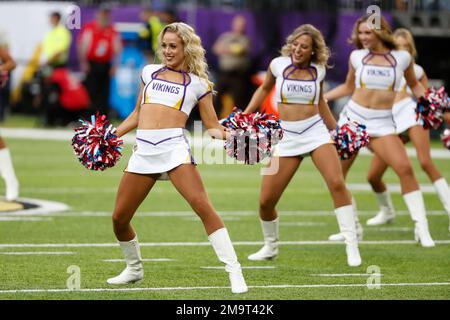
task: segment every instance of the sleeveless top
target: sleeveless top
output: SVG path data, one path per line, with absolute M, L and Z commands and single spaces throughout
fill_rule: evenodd
M 159 64 L 152 64 L 144 67 L 142 73 L 142 80 L 145 86 L 144 87 L 142 97 L 141 104 L 158 104 L 173 108 L 185 113 L 189 116 L 192 110 L 203 97 L 212 92 L 212 87 L 206 80 L 202 79 L 196 75 L 183 71 L 179 71 L 171 69 L 166 66 Z M 177 83 L 158 78 L 158 74 L 166 70 L 170 70 L 181 73 L 183 77 L 183 83 Z
M 355 84 L 356 88 L 364 88 L 391 91 L 401 91 L 401 81 L 405 71 L 408 67 L 411 61 L 411 56 L 407 51 L 401 50 L 392 50 L 385 54 L 374 53 L 365 48 L 360 50 L 354 50 L 350 56 L 350 62 L 355 70 Z M 370 64 L 370 61 L 374 56 L 383 56 L 389 64 L 387 65 Z
M 280 56 L 282 57 L 274 58 L 270 64 L 270 69 L 276 80 L 276 91 L 275 96 L 277 103 L 314 105 L 318 104 L 320 93 L 320 85 L 324 78 L 326 73 L 325 67 L 314 63 L 311 63 L 307 68 L 301 68 L 293 64 L 291 57 Z M 291 76 L 297 69 L 306 69 L 311 76 L 312 80 L 305 80 L 292 78 Z

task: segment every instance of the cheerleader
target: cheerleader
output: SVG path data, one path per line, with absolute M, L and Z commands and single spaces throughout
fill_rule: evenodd
M 13 201 L 17 199 L 19 194 L 19 184 L 15 174 L 10 152 L 3 138 L 0 135 L 0 174 L 4 180 L 6 185 L 6 195 L 5 197 L 7 201 Z M 16 63 L 9 54 L 4 48 L 0 47 L 0 88 L 6 83 L 10 70 L 11 71 L 16 67 Z
M 414 63 L 410 54 L 406 51 L 396 49 L 391 30 L 385 19 L 381 17 L 380 28 L 373 29 L 367 22 L 370 16 L 365 16 L 356 21 L 352 34 L 351 41 L 358 48 L 350 54 L 348 75 L 345 82 L 324 95 L 327 100 L 332 100 L 345 96 L 351 95 L 351 99 L 345 107 L 339 119 L 339 123 L 345 122 L 349 119 L 364 123 L 371 138 L 369 147 L 380 159 L 393 169 L 400 179 L 402 194 L 411 216 L 415 224 L 415 240 L 420 242 L 423 247 L 431 247 L 435 245 L 429 232 L 424 201 L 403 143 L 397 135 L 392 110 L 397 92 L 401 91 L 403 75 L 416 98 L 425 95 L 425 89 L 417 80 L 414 73 Z M 342 161 L 342 165 L 345 177 L 356 156 Z M 333 240 L 339 240 L 343 238 L 340 233 L 329 238 Z
M 354 216 L 350 193 L 345 186 L 344 178 L 336 149 L 331 140 L 329 130 L 336 129 L 336 123 L 323 96 L 323 83 L 325 76 L 329 52 L 322 35 L 313 25 L 306 24 L 297 28 L 288 37 L 286 43 L 281 50 L 281 56 L 271 61 L 264 82 L 256 91 L 244 112 L 252 113 L 260 106 L 275 84 L 278 108 L 284 135 L 278 146 L 271 161 L 279 163 L 278 171 L 273 175 L 263 175 L 259 204 L 259 213 L 265 244 L 259 251 L 249 256 L 249 260 L 266 260 L 275 258 L 278 253 L 279 229 L 279 218 L 275 207 L 281 197 L 283 192 L 296 172 L 304 158 L 310 156 L 312 160 L 324 179 L 333 199 L 336 214 L 340 229 L 345 238 L 346 246 L 347 262 L 349 266 L 359 266 L 361 261 L 356 234 Z
M 450 215 L 450 190 L 446 181 L 433 162 L 430 153 L 430 145 L 429 130 L 424 129 L 416 119 L 416 102 L 411 98 L 412 93 L 410 88 L 407 86 L 405 78 L 403 76 L 401 86 L 401 91 L 397 93 L 394 102 L 393 109 L 392 109 L 397 132 L 404 143 L 411 140 L 416 150 L 418 159 L 421 167 L 433 183 L 439 197 L 446 211 Z M 382 177 L 388 167 L 379 156 L 375 155 L 372 161 L 368 176 L 368 180 L 372 188 L 376 195 L 380 209 L 379 213 L 374 217 L 367 221 L 367 225 L 381 225 L 392 221 L 395 217 L 395 213 L 389 193 L 382 179 Z M 412 34 L 407 29 L 399 28 L 394 33 L 394 40 L 399 49 L 408 51 L 414 59 L 418 56 Z M 421 66 L 414 64 L 414 71 L 416 78 L 425 88 L 428 86 L 426 74 Z
M 125 257 L 127 268 L 119 275 L 106 281 L 110 284 L 123 284 L 136 282 L 142 279 L 144 273 L 137 236 L 130 222 L 137 209 L 158 180 L 170 180 L 181 195 L 185 198 L 202 221 L 209 239 L 220 261 L 224 263 L 229 276 L 232 293 L 242 293 L 248 291 L 237 257 L 226 228 L 209 200 L 197 169 L 183 129 L 191 111 L 198 103 L 201 117 L 210 134 L 217 138 L 226 139 L 226 130 L 219 123 L 212 102 L 212 83 L 208 81 L 205 53 L 200 40 L 193 28 L 183 23 L 173 23 L 164 27 L 158 38 L 159 44 L 158 56 L 164 63 L 148 65 L 143 68 L 140 94 L 135 109 L 117 128 L 119 138 L 137 127 L 136 144 L 118 189 L 115 208 L 112 216 L 114 231 Z

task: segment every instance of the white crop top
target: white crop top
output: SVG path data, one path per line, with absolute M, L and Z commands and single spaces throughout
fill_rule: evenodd
M 374 53 L 365 48 L 360 50 L 354 50 L 350 56 L 350 62 L 355 70 L 355 82 L 356 88 L 363 88 L 384 90 L 391 91 L 401 91 L 401 80 L 405 71 L 411 62 L 411 56 L 407 51 L 401 50 L 392 50 L 385 54 Z M 389 64 L 387 65 L 383 65 L 371 64 L 370 60 L 375 56 L 383 56 Z
M 301 69 L 293 64 L 291 57 L 280 56 L 280 57 L 274 58 L 270 64 L 270 69 L 276 80 L 276 94 L 275 98 L 277 103 L 314 105 L 318 104 L 320 95 L 320 85 L 324 78 L 326 73 L 325 67 L 314 63 L 311 63 L 309 67 L 306 68 L 310 74 L 312 78 L 311 80 L 305 80 L 290 78 L 290 76 L 296 69 Z
M 189 116 L 192 109 L 196 106 L 198 101 L 213 91 L 210 84 L 196 75 L 182 71 L 176 71 L 160 64 L 152 64 L 144 67 L 142 73 L 142 79 L 144 86 L 142 97 L 141 104 L 159 104 L 176 109 L 185 113 Z M 166 70 L 170 70 L 182 73 L 183 77 L 183 83 L 178 83 L 172 82 L 158 78 L 158 74 Z
M 414 64 L 414 70 L 415 76 L 418 81 L 420 81 L 424 75 L 424 70 L 420 65 L 416 64 Z M 407 84 L 405 77 L 402 77 L 401 84 L 401 91 L 405 91 L 409 93 L 410 94 L 412 94 L 412 92 L 408 85 Z

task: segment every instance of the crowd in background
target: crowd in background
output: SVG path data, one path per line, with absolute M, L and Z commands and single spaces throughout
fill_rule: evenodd
M 52 12 L 49 18 L 52 29 L 42 38 L 42 51 L 39 65 L 36 69 L 31 80 L 22 85 L 20 101 L 11 106 L 10 99 L 9 84 L 0 90 L 0 120 L 4 119 L 5 112 L 23 112 L 36 114 L 45 126 L 65 126 L 97 111 L 114 118 L 119 116 L 110 105 L 111 80 L 117 72 L 123 47 L 124 40 L 111 22 L 111 11 L 109 6 L 100 4 L 94 20 L 83 24 L 79 33 L 73 38 L 61 20 L 61 13 Z M 250 54 L 252 47 L 251 39 L 246 33 L 246 17 L 241 15 L 235 15 L 227 33 L 213 35 L 216 39 L 210 50 L 215 61 L 210 62 L 212 79 L 216 85 L 215 105 L 216 111 L 221 118 L 227 115 L 233 106 L 246 106 L 257 83 L 254 76 L 258 70 Z M 165 25 L 178 20 L 175 10 L 170 7 L 143 7 L 138 18 L 143 27 L 139 33 L 138 46 L 145 58 L 146 63 L 158 63 L 157 51 L 157 36 Z M 436 0 L 426 0 L 415 3 L 422 9 L 431 10 L 445 9 L 450 1 Z M 365 6 L 367 1 L 328 1 L 327 7 L 333 3 L 337 6 Z M 408 10 L 407 1 L 395 0 L 391 4 L 396 10 Z M 77 67 L 68 61 L 71 46 L 75 46 Z M 0 33 L 0 46 L 8 47 L 7 38 L 13 36 Z M 234 3 L 228 0 L 227 5 L 238 7 L 249 6 L 249 3 Z M 302 8 L 306 10 L 313 5 L 310 1 L 305 1 Z M 301 5 L 297 2 L 292 1 L 292 5 Z M 328 37 L 334 36 L 332 30 Z M 194 112 L 194 119 L 199 115 Z M 323 4 L 319 0 L 316 5 Z M 269 34 L 266 41 L 270 41 Z

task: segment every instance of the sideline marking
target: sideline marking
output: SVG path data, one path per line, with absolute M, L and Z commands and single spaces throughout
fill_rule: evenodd
M 79 243 L 51 244 L 52 243 L 35 244 L 15 243 L 17 244 L 0 244 L 0 248 L 15 248 L 24 247 L 28 248 L 63 247 L 118 247 L 118 243 Z M 140 243 L 140 247 L 158 247 L 181 246 L 211 246 L 210 242 L 151 242 L 149 243 Z M 339 241 L 330 241 L 326 240 L 322 241 L 280 241 L 279 245 L 343 245 L 346 243 Z M 411 244 L 419 246 L 417 242 L 413 240 L 383 240 L 379 241 L 373 240 L 375 241 L 360 241 L 359 244 L 382 245 L 411 245 Z M 258 246 L 264 243 L 261 241 L 234 241 L 232 245 L 247 246 Z M 435 240 L 435 244 L 450 244 L 450 240 Z
M 78 293 L 85 292 L 98 292 L 141 291 L 165 291 L 188 290 L 200 290 L 223 289 L 231 289 L 227 286 L 199 286 L 195 287 L 162 287 L 158 288 L 154 287 L 144 288 L 97 288 L 73 290 L 67 289 L 29 289 L 7 290 L 0 290 L 0 293 L 47 293 L 70 292 Z M 351 287 L 367 287 L 367 284 L 327 284 L 305 285 L 297 285 L 281 284 L 281 285 L 247 286 L 250 288 L 273 289 L 298 288 L 328 288 Z M 432 283 L 380 283 L 379 286 L 396 286 L 400 287 L 407 286 L 446 286 L 450 285 L 450 282 L 434 282 Z

